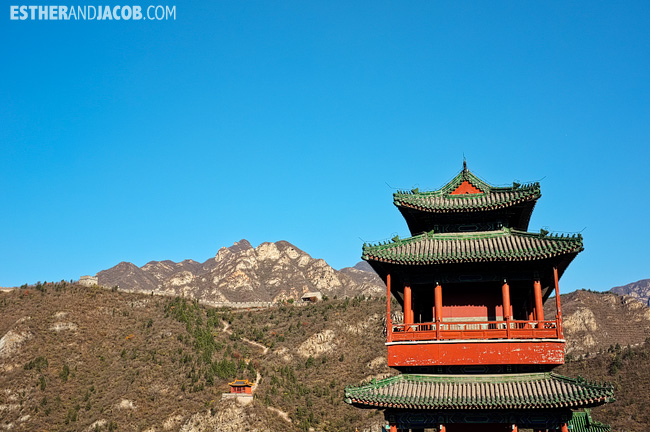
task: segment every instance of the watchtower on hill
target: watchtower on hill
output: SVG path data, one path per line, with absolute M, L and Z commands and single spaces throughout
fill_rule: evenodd
M 453 432 L 476 431 L 494 432 L 517 431 L 521 428 L 545 431 L 593 430 L 582 428 L 583 422 L 575 422 L 573 410 L 599 405 L 613 400 L 613 387 L 556 375 L 551 369 L 564 363 L 564 341 L 559 290 L 559 280 L 571 262 L 583 248 L 582 236 L 551 235 L 547 232 L 532 233 L 527 231 L 533 209 L 541 195 L 539 183 L 494 188 L 469 171 L 464 162 L 462 171 L 440 190 L 425 192 L 415 190 L 394 193 L 394 202 L 407 222 L 412 237 L 374 245 L 364 245 L 362 256 L 385 282 L 387 289 L 387 337 L 388 365 L 400 371 L 399 375 L 365 385 L 346 388 L 346 402 L 365 408 L 383 408 L 391 431 L 425 431 Z M 392 322 L 391 298 L 396 298 L 403 312 L 403 322 Z M 544 316 L 544 304 L 554 294 L 555 315 Z

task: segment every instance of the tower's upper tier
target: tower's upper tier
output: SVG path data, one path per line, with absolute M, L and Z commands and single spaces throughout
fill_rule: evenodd
M 565 236 L 550 235 L 544 231 L 537 233 L 523 232 L 504 227 L 498 230 L 470 233 L 434 233 L 433 231 L 404 239 L 396 237 L 390 242 L 371 245 L 364 244 L 362 258 L 370 264 L 380 277 L 385 278 L 386 274 L 390 274 L 394 277 L 408 277 L 415 283 L 419 280 L 474 281 L 498 280 L 506 277 L 513 280 L 531 278 L 534 272 L 541 273 L 543 282 L 551 287 L 552 281 L 544 279 L 549 277 L 553 267 L 557 268 L 559 278 L 577 254 L 583 250 L 583 240 L 581 235 Z
M 500 228 L 504 226 L 523 231 L 527 230 L 531 215 L 537 199 L 541 197 L 541 193 L 539 183 L 523 185 L 515 183 L 509 187 L 493 187 L 480 179 L 467 169 L 465 162 L 463 170 L 446 185 L 439 190 L 426 192 L 421 192 L 417 189 L 394 193 L 394 202 L 404 217 L 413 235 L 433 231 L 438 233 L 449 232 L 488 231 Z

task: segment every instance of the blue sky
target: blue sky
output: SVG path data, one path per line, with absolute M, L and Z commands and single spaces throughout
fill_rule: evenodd
M 409 235 L 406 225 L 392 202 L 393 189 L 438 189 L 461 169 L 464 155 L 471 171 L 494 185 L 541 180 L 542 194 L 529 229 L 584 233 L 585 248 L 562 278 L 562 291 L 586 288 L 601 290 L 649 277 L 648 250 L 650 243 L 648 184 L 650 122 L 650 3 L 646 2 L 283 1 L 147 2 L 176 7 L 175 21 L 11 21 L 7 2 L 0 26 L 2 68 L 0 72 L 0 185 L 3 209 L 0 215 L 0 286 L 78 278 L 128 260 L 140 266 L 151 260 L 207 260 L 222 247 L 246 237 L 253 244 L 284 239 L 338 269 L 358 262 L 363 242 Z M 98 4 L 58 2 L 71 5 Z

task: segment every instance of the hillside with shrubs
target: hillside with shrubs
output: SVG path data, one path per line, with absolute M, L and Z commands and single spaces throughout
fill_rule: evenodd
M 387 366 L 383 331 L 385 311 L 385 297 L 324 298 L 323 302 L 302 304 L 286 301 L 265 309 L 247 310 L 208 307 L 189 299 L 122 292 L 61 282 L 24 287 L 0 295 L 0 429 L 18 431 L 50 430 L 73 431 L 244 431 L 378 431 L 383 421 L 382 411 L 353 408 L 343 402 L 344 386 L 396 374 Z M 590 346 L 590 352 L 569 355 L 567 364 L 555 370 L 562 374 L 612 382 L 616 387 L 616 402 L 593 410 L 595 419 L 611 424 L 616 432 L 644 431 L 650 422 L 646 408 L 650 403 L 650 340 L 638 340 L 643 331 L 628 335 L 631 345 L 611 344 Z M 625 324 L 613 320 L 607 328 L 597 311 L 615 311 L 628 306 L 629 301 L 600 294 L 583 292 L 562 297 L 568 320 L 586 323 L 567 330 L 568 340 L 592 327 L 591 322 L 570 317 L 585 317 L 584 308 L 595 311 L 596 331 L 620 332 Z M 221 397 L 236 377 L 256 383 L 253 401 L 246 405 Z M 635 308 L 636 316 L 643 317 L 645 309 Z
M 0 428 L 15 430 L 148 431 L 178 430 L 191 431 L 214 426 L 214 430 L 302 431 L 312 428 L 325 431 L 364 429 L 382 420 L 381 413 L 352 408 L 343 402 L 344 385 L 391 373 L 385 362 L 381 320 L 384 300 L 364 298 L 329 299 L 320 303 L 301 306 L 287 304 L 256 311 L 239 311 L 206 307 L 187 299 L 135 294 L 97 288 L 87 288 L 62 282 L 44 284 L 0 294 L 0 389 Z M 221 394 L 229 390 L 228 382 L 243 377 L 258 383 L 252 403 L 244 406 L 229 400 L 221 400 Z

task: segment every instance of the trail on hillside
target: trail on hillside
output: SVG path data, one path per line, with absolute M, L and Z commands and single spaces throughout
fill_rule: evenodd
M 245 338 L 242 337 L 241 340 L 247 343 L 258 347 L 262 349 L 263 350 L 263 354 L 267 354 L 269 349 L 269 347 L 255 341 Z M 228 328 L 230 328 L 230 324 L 222 319 L 222 323 L 224 326 L 222 329 L 222 331 L 230 335 L 233 332 Z
M 289 416 L 286 412 L 274 407 L 269 406 L 266 408 L 277 414 L 283 419 L 289 423 L 293 423 L 292 422 Z

